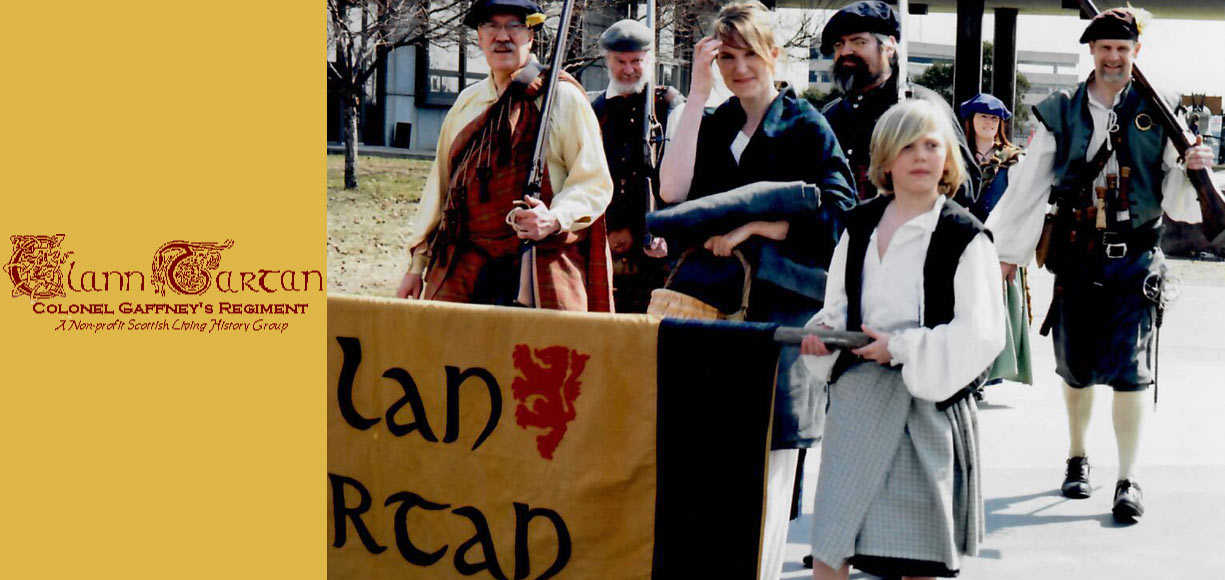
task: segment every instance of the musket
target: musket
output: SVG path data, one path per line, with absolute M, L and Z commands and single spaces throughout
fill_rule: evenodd
M 545 158 L 551 114 L 555 97 L 554 89 L 558 83 L 569 34 L 571 15 L 574 0 L 564 0 L 562 4 L 557 36 L 549 59 L 548 70 L 549 75 L 542 89 L 543 100 L 541 108 L 541 119 L 537 135 L 528 179 L 524 189 L 525 196 L 539 198 L 542 188 Z M 521 243 L 521 259 L 529 265 L 521 271 L 526 271 L 526 287 L 527 297 L 520 296 L 520 303 L 526 298 L 531 298 L 531 304 L 535 306 L 534 267 L 535 249 L 532 240 L 523 239 Z
M 651 31 L 651 40 L 648 50 L 652 64 L 649 71 L 644 71 L 647 80 L 644 89 L 643 126 L 643 137 L 642 141 L 643 151 L 643 190 L 646 195 L 645 212 L 649 213 L 655 210 L 653 179 L 657 161 L 655 153 L 657 149 L 657 142 L 655 138 L 654 131 L 656 125 L 655 102 L 655 76 L 656 66 L 654 61 L 655 51 L 655 0 L 647 0 L 646 5 L 645 26 Z M 642 235 L 642 245 L 644 249 L 649 247 L 652 242 L 652 236 L 644 227 Z
M 1207 168 L 1195 170 L 1188 169 L 1187 174 L 1198 195 L 1198 199 L 1202 215 L 1202 227 L 1208 240 L 1212 241 L 1225 230 L 1225 201 L 1216 190 L 1209 172 Z M 1154 89 L 1138 66 L 1133 63 L 1132 74 L 1136 86 L 1141 92 L 1155 107 L 1159 121 L 1180 157 L 1193 145 L 1169 106 Z M 1100 12 L 1091 0 L 1079 0 L 1082 11 L 1091 18 L 1096 17 Z
M 535 144 L 528 180 L 525 186 L 525 195 L 538 198 L 542 189 L 542 185 L 550 115 L 553 106 L 555 94 L 554 89 L 558 81 L 570 29 L 570 15 L 574 0 L 563 0 L 557 37 L 549 58 L 548 71 L 549 75 L 542 89 L 543 99 L 541 110 L 541 120 Z
M 824 329 L 814 329 L 799 327 L 780 327 L 775 330 L 774 341 L 785 344 L 799 344 L 806 336 L 811 335 L 817 336 L 829 349 L 850 349 L 863 347 L 871 343 L 872 339 L 863 332 L 843 331 Z

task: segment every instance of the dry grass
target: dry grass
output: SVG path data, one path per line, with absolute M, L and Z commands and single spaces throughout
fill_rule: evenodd
M 412 218 L 431 163 L 422 160 L 363 157 L 358 162 L 358 190 L 343 190 L 343 155 L 327 155 L 328 292 L 392 297 L 408 264 L 406 244 Z

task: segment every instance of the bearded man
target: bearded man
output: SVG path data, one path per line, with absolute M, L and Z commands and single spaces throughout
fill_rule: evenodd
M 613 198 L 606 214 L 614 274 L 614 297 L 617 312 L 645 312 L 653 289 L 662 287 L 665 275 L 664 260 L 667 251 L 662 239 L 655 239 L 646 246 L 645 214 L 658 203 L 658 159 L 662 158 L 663 137 L 668 136 L 685 99 L 674 87 L 656 86 L 654 108 L 659 125 L 653 132 L 653 149 L 650 159 L 644 150 L 643 112 L 646 85 L 654 69 L 653 36 L 650 29 L 635 20 L 626 19 L 614 23 L 601 36 L 600 43 L 608 73 L 608 89 L 597 94 L 592 103 L 602 131 L 604 148 L 614 186 Z
M 868 178 L 869 142 L 878 119 L 901 98 L 898 87 L 897 46 L 902 34 L 900 18 L 891 6 L 880 0 L 869 0 L 852 3 L 841 9 L 831 17 L 822 31 L 820 50 L 824 56 L 835 58 L 833 73 L 835 85 L 842 94 L 822 110 L 851 165 L 855 179 L 858 196 L 861 201 L 874 197 L 878 192 Z M 980 176 L 977 162 L 960 129 L 957 129 L 958 144 L 969 174 L 953 198 L 967 208 L 972 205 Z M 931 101 L 947 114 L 954 127 L 961 127 L 950 106 L 936 93 L 922 86 L 908 85 L 912 98 L 921 98 Z

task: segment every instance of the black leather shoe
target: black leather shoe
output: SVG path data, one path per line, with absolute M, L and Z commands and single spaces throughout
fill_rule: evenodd
M 1114 497 L 1114 505 L 1112 513 L 1116 522 L 1125 524 L 1136 523 L 1144 512 L 1142 504 L 1142 490 L 1138 484 L 1133 481 L 1125 479 L 1117 482 Z
M 1092 492 L 1089 482 L 1090 466 L 1085 456 L 1068 458 L 1064 482 L 1061 487 L 1062 495 L 1068 498 L 1077 499 L 1088 498 Z

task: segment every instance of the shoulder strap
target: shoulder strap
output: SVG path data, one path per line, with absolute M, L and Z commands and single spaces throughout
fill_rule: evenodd
M 1099 149 L 1087 163 L 1082 166 L 1082 172 L 1073 179 L 1070 188 L 1062 186 L 1052 188 L 1049 195 L 1048 203 L 1067 203 L 1071 202 L 1080 191 L 1092 187 L 1093 182 L 1105 167 L 1111 153 L 1110 143 L 1113 137 L 1109 136 L 1103 142 Z M 1070 200 L 1069 196 L 1074 196 Z

